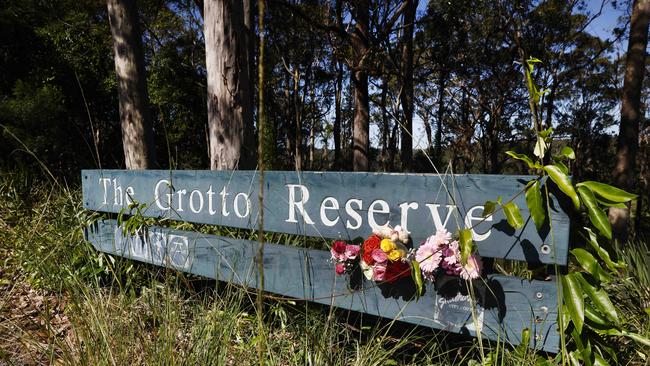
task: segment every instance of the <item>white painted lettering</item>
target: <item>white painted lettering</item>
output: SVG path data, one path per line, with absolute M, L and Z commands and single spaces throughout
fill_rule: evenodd
M 440 204 L 426 204 L 430 211 L 431 215 L 433 219 L 436 230 L 446 229 L 447 224 L 454 210 L 456 210 L 456 206 L 452 205 L 445 205 L 448 211 L 446 216 L 444 222 L 442 222 L 438 208 L 440 207 Z
M 110 184 L 111 179 L 109 178 L 99 178 L 100 184 L 103 183 L 103 203 L 104 205 L 108 204 L 107 197 L 107 189 Z
M 184 211 L 183 207 L 182 206 L 182 196 L 187 194 L 187 190 L 185 189 L 183 189 L 176 192 L 176 193 L 178 196 L 178 204 L 177 211 L 180 212 Z
M 229 212 L 227 211 L 226 202 L 226 196 L 230 195 L 229 194 L 227 191 L 225 185 L 220 193 L 220 194 L 222 198 L 221 202 L 222 206 L 222 216 L 229 216 Z
M 242 192 L 237 194 L 234 199 L 234 211 L 237 217 L 242 218 L 249 216 L 250 212 L 251 203 L 248 195 L 247 194 Z M 240 199 L 238 198 L 243 197 L 245 201 L 245 204 L 246 210 L 244 214 L 241 213 L 239 203 Z
M 418 209 L 419 205 L 417 202 L 405 202 L 399 205 L 401 212 L 401 224 L 400 224 L 403 229 L 408 231 L 408 213 L 409 209 L 413 209 L 414 210 Z
M 308 215 L 304 208 L 304 204 L 309 200 L 309 193 L 308 188 L 304 186 L 299 184 L 287 184 L 286 186 L 289 190 L 289 216 L 287 220 L 284 221 L 288 222 L 297 223 L 295 212 L 296 207 L 300 213 L 303 217 L 305 223 L 310 224 L 315 224 Z M 301 194 L 301 200 L 296 202 L 295 191 L 296 188 L 300 188 Z
M 471 208 L 466 214 L 464 222 L 466 227 L 470 228 L 474 225 L 473 222 L 476 221 L 485 221 L 489 222 L 493 221 L 492 215 L 485 218 L 479 215 L 484 211 L 484 206 L 479 205 Z M 487 239 L 491 234 L 491 229 L 482 234 L 477 233 L 473 228 L 472 231 L 473 241 L 482 241 Z M 473 213 L 478 210 L 479 216 L 474 216 Z
M 210 184 L 209 189 L 207 192 L 208 200 L 208 211 L 210 215 L 214 215 L 218 212 L 217 211 L 213 209 L 213 197 L 215 193 L 213 190 L 212 184 L 211 186 Z
M 125 199 L 127 206 L 132 204 L 133 200 L 133 197 L 135 193 L 134 190 L 134 188 L 130 186 L 128 186 L 125 190 Z
M 189 202 L 190 210 L 194 213 L 200 213 L 200 212 L 203 208 L 204 203 L 204 199 L 202 193 L 198 190 L 193 190 L 190 194 L 189 198 Z M 197 198 L 198 196 L 199 205 L 198 209 L 197 209 L 194 204 L 195 202 L 194 198 L 196 193 Z
M 346 202 L 345 210 L 347 214 L 357 222 L 353 226 L 350 221 L 351 220 L 346 220 L 346 228 L 351 229 L 358 229 L 361 225 L 362 221 L 361 215 L 356 211 L 352 208 L 352 204 L 356 204 L 359 210 L 362 209 L 363 202 L 359 199 L 351 199 Z
M 335 197 L 326 197 L 322 202 L 320 208 L 320 218 L 324 225 L 330 227 L 335 225 L 339 220 L 338 213 L 334 220 L 330 220 L 327 216 L 326 210 L 339 210 L 339 204 Z
M 376 213 L 385 214 L 389 214 L 390 212 L 389 206 L 387 202 L 383 200 L 374 200 L 370 205 L 368 211 L 368 222 L 373 230 L 377 229 L 382 226 L 389 224 L 389 219 L 383 224 L 377 224 L 374 215 Z M 381 206 L 377 209 L 376 206 Z
M 163 206 L 160 200 L 160 189 L 161 185 L 166 185 L 168 189 L 170 186 L 170 182 L 167 180 L 163 179 L 159 181 L 158 181 L 155 187 L 154 192 L 154 199 L 156 204 L 159 209 L 164 210 L 170 210 L 171 198 L 171 194 L 167 193 L 165 194 L 167 198 L 167 207 Z
M 116 179 L 113 179 L 114 197 L 114 205 L 118 205 L 122 206 L 123 204 L 123 190 L 121 186 L 117 185 L 117 183 Z M 119 204 L 118 201 L 118 197 L 119 199 Z

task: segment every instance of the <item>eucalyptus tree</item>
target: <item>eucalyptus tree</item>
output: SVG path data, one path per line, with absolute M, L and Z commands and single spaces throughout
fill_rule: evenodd
M 122 143 L 124 151 L 125 162 L 127 169 L 147 169 L 153 167 L 155 160 L 155 150 L 151 117 L 150 116 L 141 33 L 139 28 L 137 8 L 134 1 L 126 0 L 107 0 L 108 15 L 113 41 L 115 67 L 118 83 L 119 106 L 122 135 Z
M 207 81 L 207 102 L 209 135 L 210 169 L 217 170 L 247 168 L 252 165 L 255 148 L 253 128 L 253 90 L 250 73 L 252 69 L 248 64 L 250 60 L 249 47 L 250 39 L 246 27 L 244 3 L 239 0 L 204 0 L 204 26 Z
M 632 8 L 624 82 L 621 100 L 621 118 L 616 157 L 616 165 L 613 173 L 614 183 L 619 187 L 628 191 L 632 191 L 638 178 L 636 174 L 636 158 L 639 142 L 639 128 L 641 117 L 641 93 L 646 65 L 646 58 L 650 17 L 650 0 L 634 0 Z M 609 208 L 609 218 L 611 222 L 615 240 L 620 244 L 626 243 L 628 235 L 630 216 L 629 203 L 627 208 Z

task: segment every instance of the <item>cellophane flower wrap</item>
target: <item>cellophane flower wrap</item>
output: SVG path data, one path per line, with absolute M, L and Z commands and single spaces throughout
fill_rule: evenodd
M 458 241 L 452 239 L 451 234 L 444 229 L 436 231 L 436 234 L 429 237 L 420 245 L 416 252 L 415 258 L 418 262 L 424 278 L 433 281 L 436 273 L 444 273 L 459 276 L 465 280 L 472 280 L 480 277 L 482 268 L 482 262 L 480 256 L 475 253 L 471 254 L 464 265 L 462 264 L 460 250 Z

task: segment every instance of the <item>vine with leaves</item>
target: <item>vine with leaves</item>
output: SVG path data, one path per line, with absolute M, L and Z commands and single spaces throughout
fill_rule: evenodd
M 537 230 L 541 230 L 548 220 L 552 240 L 552 223 L 550 217 L 550 195 L 549 184 L 554 184 L 564 196 L 568 198 L 577 212 L 586 214 L 591 225 L 581 228 L 579 232 L 586 245 L 582 248 L 575 248 L 570 251 L 577 269 L 566 274 L 559 274 L 558 289 L 558 323 L 561 329 L 562 349 L 556 361 L 573 365 L 609 365 L 609 360 L 618 362 L 616 351 L 607 342 L 607 336 L 618 336 L 627 337 L 650 348 L 650 339 L 625 329 L 625 324 L 604 287 L 611 282 L 625 266 L 622 261 L 614 261 L 600 242 L 612 239 L 612 231 L 605 209 L 612 207 L 625 207 L 625 204 L 635 199 L 635 195 L 607 184 L 594 181 L 572 182 L 566 162 L 576 158 L 573 149 L 568 146 L 562 147 L 557 155 L 552 153 L 553 129 L 550 125 L 544 130 L 541 125 L 540 108 L 543 94 L 547 92 L 534 83 L 534 66 L 542 61 L 530 57 L 524 64 L 526 82 L 529 94 L 535 137 L 533 157 L 512 151 L 506 152 L 511 158 L 524 162 L 536 177 L 528 182 L 524 189 L 526 204 Z M 500 196 L 496 201 L 488 201 L 485 205 L 484 216 L 490 216 L 498 206 L 503 210 L 509 225 L 518 230 L 525 225 L 517 204 L 510 200 L 504 204 Z M 459 234 L 464 261 L 476 249 L 469 229 L 464 229 Z M 567 335 L 572 342 L 571 347 L 567 346 Z M 556 265 L 556 273 L 560 272 Z

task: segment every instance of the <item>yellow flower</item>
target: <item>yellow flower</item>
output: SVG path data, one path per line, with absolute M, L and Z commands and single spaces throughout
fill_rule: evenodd
M 394 249 L 388 253 L 388 256 L 389 260 L 394 261 L 396 261 L 402 258 L 405 254 L 405 253 L 403 250 L 399 249 Z
M 396 247 L 395 243 L 389 239 L 383 239 L 380 244 L 380 248 L 386 253 L 388 253 L 395 249 Z

